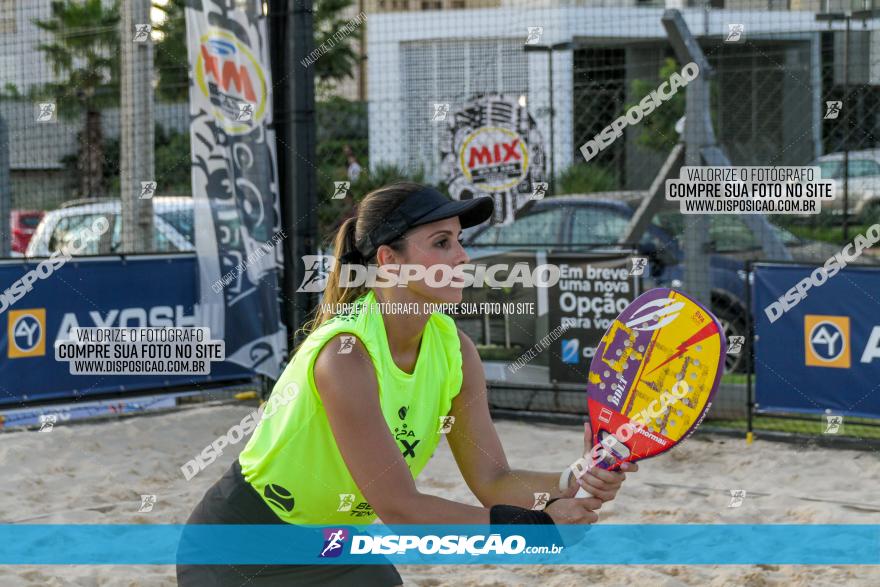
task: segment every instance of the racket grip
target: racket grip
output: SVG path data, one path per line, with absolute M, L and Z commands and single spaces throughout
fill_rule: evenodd
M 565 468 L 562 472 L 560 476 L 559 485 L 559 489 L 563 492 L 567 491 L 570 477 L 573 473 L 570 468 Z M 582 487 L 579 487 L 574 497 L 577 498 L 590 497 L 594 497 Z

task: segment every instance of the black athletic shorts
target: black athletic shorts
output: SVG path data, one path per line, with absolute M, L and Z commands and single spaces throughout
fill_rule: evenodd
M 388 587 L 402 585 L 403 581 L 393 565 L 177 565 L 177 584 L 182 587 L 266 587 L 273 586 Z M 285 524 L 274 513 L 242 475 L 240 465 L 237 459 L 230 468 L 206 493 L 187 520 L 187 524 Z

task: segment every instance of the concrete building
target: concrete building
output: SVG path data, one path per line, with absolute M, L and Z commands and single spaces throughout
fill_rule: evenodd
M 553 51 L 554 167 L 557 174 L 583 159 L 577 149 L 624 112 L 633 99 L 632 84 L 637 79 L 660 82 L 657 72 L 672 53 L 660 20 L 666 6 L 635 1 L 548 3 L 546 7 L 522 7 L 520 0 L 504 0 L 502 7 L 476 10 L 381 14 L 371 17 L 368 27 L 370 148 L 370 164 L 391 163 L 412 169 L 422 168 L 433 181 L 442 180 L 439 169 L 442 135 L 431 117 L 434 103 L 448 103 L 454 108 L 481 93 L 502 93 L 518 97 L 535 119 L 545 142 L 549 142 L 550 96 L 548 54 L 523 51 L 529 27 L 542 27 L 541 45 L 572 43 L 572 49 Z M 834 80 L 827 79 L 827 66 L 839 64 L 841 51 L 835 49 L 842 25 L 818 22 L 814 13 L 807 9 L 767 11 L 779 2 L 728 2 L 724 5 L 763 5 L 762 9 L 722 10 L 684 9 L 682 14 L 718 72 L 715 78 L 715 122 L 720 141 L 735 165 L 766 164 L 786 165 L 805 164 L 826 150 L 823 141 L 823 113 Z M 629 128 L 625 136 L 593 161 L 610 169 L 619 178 L 620 188 L 641 189 L 648 185 L 666 154 L 648 150 L 635 143 L 640 128 Z M 865 26 L 870 37 L 861 50 L 850 47 L 851 76 L 861 66 L 865 84 L 880 84 L 872 70 L 879 23 L 871 21 Z M 743 24 L 747 43 L 724 43 L 731 23 Z M 876 116 L 863 124 L 876 129 Z M 812 3 L 802 2 L 797 6 L 812 9 Z

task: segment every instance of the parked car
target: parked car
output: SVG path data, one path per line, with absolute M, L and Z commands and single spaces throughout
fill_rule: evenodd
M 63 207 L 46 213 L 36 230 L 27 248 L 25 257 L 46 257 L 71 240 L 72 235 L 89 227 L 100 217 L 106 218 L 110 227 L 101 239 L 90 242 L 79 254 L 84 255 L 112 254 L 121 251 L 121 202 L 117 200 L 78 200 L 66 203 Z M 154 247 L 152 252 L 194 252 L 193 201 L 189 197 L 158 197 L 153 199 L 154 221 Z
M 10 218 L 10 230 L 12 238 L 11 247 L 11 251 L 14 253 L 24 254 L 31 239 L 45 212 L 40 210 L 12 210 Z
M 862 215 L 871 220 L 880 215 L 880 149 L 849 151 L 848 196 L 848 209 L 851 214 Z M 822 210 L 843 211 L 843 182 L 844 152 L 836 152 L 819 157 L 812 165 L 821 168 L 821 179 L 833 179 L 835 198 L 829 202 L 822 202 Z
M 561 196 L 537 201 L 510 225 L 483 225 L 465 234 L 463 241 L 471 259 L 486 262 L 487 257 L 510 254 L 517 249 L 551 249 L 561 252 L 572 252 L 614 250 L 633 213 L 633 208 L 624 201 L 598 199 L 586 196 Z M 723 325 L 727 336 L 745 334 L 747 319 L 745 299 L 747 290 L 745 262 L 763 258 L 761 243 L 737 215 L 714 215 L 709 217 L 709 240 L 714 252 L 710 256 L 711 308 Z M 657 214 L 637 244 L 639 251 L 650 260 L 645 284 L 652 287 L 680 287 L 684 278 L 684 253 L 679 241 L 684 229 L 682 215 L 674 212 Z M 779 227 L 772 226 L 795 260 L 822 263 L 840 249 L 831 245 L 803 240 Z M 745 370 L 745 355 L 728 355 L 727 371 Z

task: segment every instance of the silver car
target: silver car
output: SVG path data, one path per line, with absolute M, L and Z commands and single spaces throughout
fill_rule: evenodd
M 119 200 L 100 200 L 96 201 L 81 200 L 69 202 L 60 208 L 46 213 L 37 228 L 26 250 L 25 257 L 47 257 L 60 248 L 101 216 L 109 222 L 109 229 L 100 239 L 89 241 L 79 255 L 103 255 L 121 252 L 121 204 Z M 154 221 L 153 252 L 194 252 L 193 199 L 186 197 L 158 197 L 153 199 Z
M 880 213 L 880 149 L 849 151 L 848 197 L 848 208 L 850 213 L 856 215 L 863 214 L 872 218 Z M 824 155 L 811 164 L 820 168 L 821 172 L 821 179 L 834 179 L 834 200 L 822 203 L 822 210 L 843 211 L 843 176 L 844 156 L 842 152 Z

